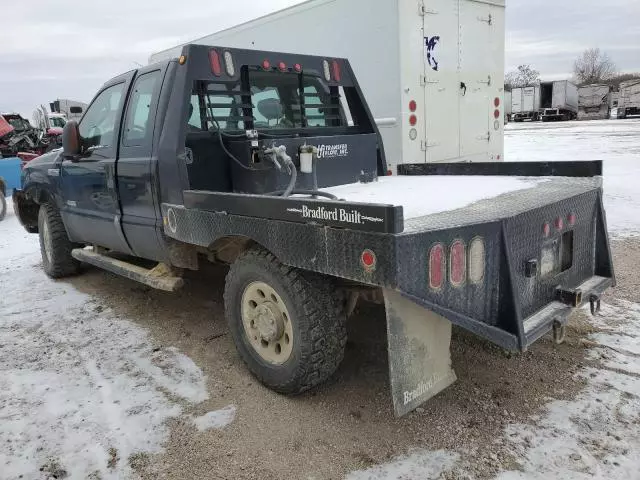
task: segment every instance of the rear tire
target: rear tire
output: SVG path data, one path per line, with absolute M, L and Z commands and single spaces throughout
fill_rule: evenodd
M 289 267 L 282 264 L 270 253 L 260 248 L 254 248 L 241 255 L 232 266 L 227 276 L 224 296 L 226 318 L 239 355 L 256 378 L 266 386 L 279 393 L 291 395 L 300 394 L 327 380 L 335 371 L 343 360 L 346 341 L 346 320 L 343 304 L 330 278 Z
M 38 226 L 43 268 L 46 274 L 50 277 L 55 279 L 69 276 L 77 274 L 81 264 L 71 256 L 71 251 L 78 246 L 72 243 L 69 239 L 61 217 L 59 212 L 55 206 L 49 203 L 45 203 L 40 206 L 38 217 Z

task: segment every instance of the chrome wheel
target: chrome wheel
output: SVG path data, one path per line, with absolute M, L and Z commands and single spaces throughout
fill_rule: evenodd
M 263 360 L 274 365 L 282 365 L 291 357 L 293 346 L 293 333 L 291 321 L 288 310 L 283 300 L 273 288 L 264 282 L 253 282 L 246 287 L 243 293 L 241 311 L 244 329 L 250 344 Z

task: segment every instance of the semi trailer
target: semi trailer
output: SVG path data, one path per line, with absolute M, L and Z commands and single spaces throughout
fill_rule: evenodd
M 402 163 L 391 177 L 384 142 L 350 62 L 343 58 L 228 48 L 224 46 L 186 45 L 176 57 L 120 75 L 102 86 L 80 122 L 70 121 L 64 127 L 63 148 L 34 159 L 24 167 L 22 189 L 13 195 L 17 217 L 28 232 L 39 234 L 44 272 L 55 279 L 79 273 L 83 262 L 170 293 L 183 287 L 185 270 L 198 270 L 209 260 L 230 265 L 224 292 L 225 316 L 239 355 L 258 380 L 281 394 L 297 394 L 319 385 L 333 374 L 342 361 L 347 338 L 346 321 L 362 298 L 385 305 L 391 391 L 395 412 L 403 416 L 456 381 L 449 348 L 453 323 L 511 351 L 524 351 L 548 332 L 561 344 L 571 312 L 586 305 L 596 314 L 601 294 L 615 283 L 603 206 L 602 162 L 507 163 L 499 162 Z
M 620 89 L 619 87 L 618 114 L 618 118 L 625 118 L 629 116 L 633 116 L 640 115 L 640 79 L 635 79 L 620 83 Z
M 533 85 L 533 86 L 514 88 L 512 91 L 512 118 L 514 122 L 533 121 L 539 120 L 540 102 L 540 85 Z
M 452 161 L 497 161 L 503 159 L 504 125 L 504 103 L 505 0 L 416 0 L 311 0 L 250 22 L 197 39 L 196 43 L 241 48 L 289 51 L 313 55 L 331 55 L 348 58 L 361 81 L 363 90 L 381 132 L 388 155 L 389 170 L 396 172 L 398 164 Z M 151 63 L 180 55 L 182 45 L 151 55 Z
M 612 87 L 607 84 L 593 84 L 581 86 L 578 91 L 579 99 L 579 103 L 578 120 L 590 120 L 605 119 L 609 118 Z
M 564 80 L 563 81 L 543 82 L 539 85 L 540 97 L 540 118 L 543 122 L 552 121 L 564 121 L 576 119 L 578 114 L 578 90 L 576 85 L 568 81 Z

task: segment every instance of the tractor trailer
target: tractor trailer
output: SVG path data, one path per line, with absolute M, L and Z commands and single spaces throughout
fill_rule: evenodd
M 578 114 L 578 89 L 576 85 L 568 81 L 564 80 L 560 81 L 542 82 L 539 87 L 540 95 L 540 118 L 543 122 L 550 121 L 563 121 L 576 119 Z
M 498 161 L 503 159 L 503 146 L 505 109 L 502 101 L 504 90 L 505 0 L 416 0 L 312 0 L 238 26 L 196 40 L 198 44 L 295 52 L 312 55 L 331 55 L 348 58 L 361 81 L 362 88 L 383 138 L 390 171 L 396 173 L 398 164 L 454 161 Z M 151 55 L 151 63 L 176 57 L 181 53 L 182 45 Z

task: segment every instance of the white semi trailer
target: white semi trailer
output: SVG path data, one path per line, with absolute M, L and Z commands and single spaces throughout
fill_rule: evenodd
M 526 120 L 535 121 L 539 119 L 540 103 L 540 86 L 537 85 L 518 88 L 514 88 L 512 91 L 512 118 L 514 122 L 521 122 Z
M 233 48 L 245 48 L 349 58 L 381 132 L 390 170 L 394 174 L 398 164 L 455 161 L 499 161 L 503 159 L 505 107 L 502 101 L 504 90 L 505 0 L 318 0 L 312 0 L 229 29 L 197 39 L 193 43 Z M 181 45 L 152 55 L 149 62 L 180 56 Z
M 620 90 L 618 110 L 618 118 L 625 118 L 628 116 L 633 116 L 640 115 L 640 79 L 636 79 L 620 83 Z
M 609 118 L 611 95 L 611 86 L 607 84 L 593 84 L 580 87 L 578 91 L 579 97 L 579 103 L 578 120 L 590 120 L 605 119 Z
M 578 114 L 578 89 L 576 85 L 568 81 L 565 80 L 561 81 L 542 82 L 540 85 L 540 119 L 543 121 L 563 121 L 576 119 Z

